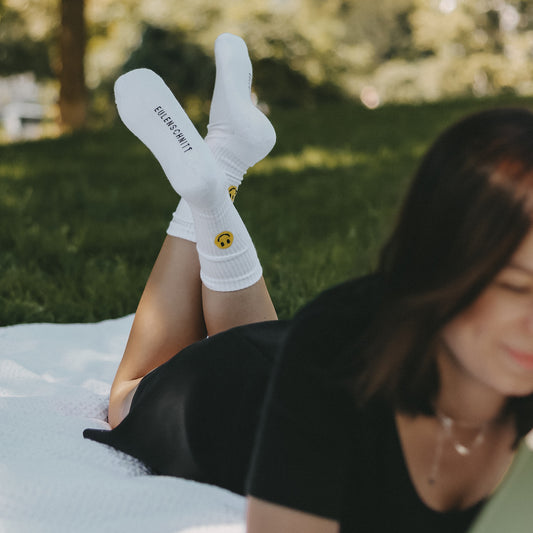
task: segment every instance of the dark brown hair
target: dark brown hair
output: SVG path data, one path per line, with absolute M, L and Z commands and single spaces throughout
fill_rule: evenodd
M 498 109 L 476 113 L 458 122 L 443 133 L 425 155 L 408 192 L 395 229 L 382 251 L 377 272 L 383 282 L 383 296 L 366 344 L 363 372 L 359 374 L 358 395 L 361 400 L 380 394 L 386 396 L 397 408 L 413 414 L 432 413 L 432 402 L 438 390 L 439 383 L 434 354 L 438 335 L 443 325 L 471 304 L 505 265 L 531 228 L 533 215 L 533 113 L 523 109 Z M 510 399 L 510 408 L 516 413 L 518 430 L 521 436 L 533 426 L 533 396 Z

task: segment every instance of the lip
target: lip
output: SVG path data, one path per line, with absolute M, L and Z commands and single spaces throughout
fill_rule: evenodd
M 525 352 L 511 348 L 506 346 L 506 351 L 515 362 L 522 367 L 527 370 L 533 370 L 533 352 Z

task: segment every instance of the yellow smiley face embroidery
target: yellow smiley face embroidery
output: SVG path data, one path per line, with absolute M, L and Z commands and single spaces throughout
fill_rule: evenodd
M 225 249 L 231 247 L 234 238 L 232 233 L 228 231 L 226 231 L 218 234 L 215 239 L 215 245 L 221 249 Z
M 235 186 L 231 186 L 228 188 L 228 192 L 231 200 L 234 201 L 237 194 L 237 192 L 238 188 Z

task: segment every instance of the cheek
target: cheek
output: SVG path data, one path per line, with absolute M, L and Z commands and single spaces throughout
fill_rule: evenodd
M 481 349 L 483 341 L 485 337 L 483 325 L 476 322 L 456 319 L 448 324 L 443 330 L 442 337 L 445 344 L 456 358 L 462 361 Z
M 495 344 L 493 333 L 482 320 L 477 320 L 477 316 L 469 318 L 465 317 L 456 318 L 443 329 L 442 339 L 446 349 L 440 354 L 462 375 L 474 376 L 478 380 L 486 381 L 490 374 L 491 365 L 487 364 L 491 357 L 492 348 Z
M 491 297 L 491 293 L 480 296 L 470 307 L 447 324 L 443 329 L 442 337 L 447 346 L 460 358 L 475 357 L 480 351 L 484 351 L 495 343 L 499 336 L 505 333 L 511 323 L 509 310 L 504 309 L 501 302 Z
M 446 342 L 452 347 L 458 345 L 462 345 L 481 340 L 486 334 L 488 330 L 486 316 L 477 309 L 471 307 L 451 321 L 446 325 L 443 331 L 443 336 Z
M 452 363 L 452 368 L 458 369 L 462 374 L 472 377 L 504 395 L 530 395 L 533 387 L 533 373 L 524 371 L 511 361 L 505 350 L 505 346 L 517 346 L 533 350 L 533 341 L 530 330 L 525 326 L 527 313 L 522 300 L 494 291 L 488 290 L 474 304 L 443 327 L 441 338 L 446 348 L 439 353 L 442 362 Z

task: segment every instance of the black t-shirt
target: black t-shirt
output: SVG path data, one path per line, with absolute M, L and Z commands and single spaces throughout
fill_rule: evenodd
M 379 301 L 379 280 L 375 277 L 368 277 L 340 285 L 322 294 L 295 317 L 276 363 L 267 393 L 248 478 L 247 492 L 258 498 L 339 521 L 343 532 L 382 533 L 400 531 L 432 533 L 459 533 L 466 530 L 481 508 L 481 503 L 467 510 L 442 513 L 428 508 L 419 498 L 411 481 L 403 456 L 392 409 L 380 401 L 369 402 L 363 410 L 356 407 L 352 392 L 340 375 L 348 360 L 356 356 L 356 350 Z

